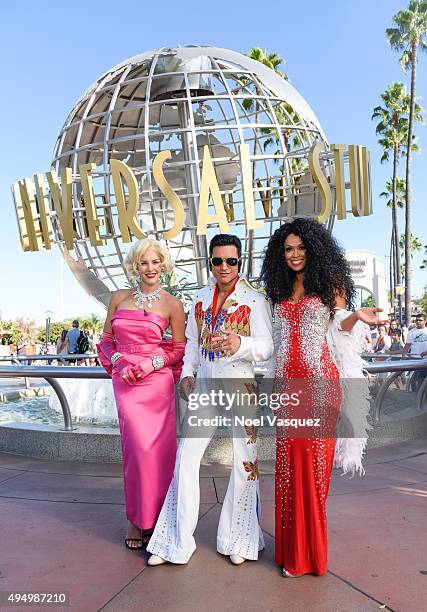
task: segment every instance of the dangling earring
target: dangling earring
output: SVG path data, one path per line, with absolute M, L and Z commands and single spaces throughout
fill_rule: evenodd
M 136 287 L 140 287 L 141 283 L 141 277 L 138 270 L 138 266 L 137 264 L 133 264 L 133 268 L 134 274 L 132 281 L 134 286 Z
M 161 272 L 159 280 L 161 285 L 166 286 L 164 285 L 169 285 L 168 280 L 168 276 L 164 267 L 162 267 L 161 270 Z
M 132 267 L 133 273 L 133 274 L 130 279 L 130 282 L 133 287 L 140 287 L 141 282 L 141 278 L 136 265 L 134 263 Z

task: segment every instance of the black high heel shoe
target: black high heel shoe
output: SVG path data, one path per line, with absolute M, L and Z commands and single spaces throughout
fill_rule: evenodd
M 143 537 L 141 536 L 142 537 L 132 538 L 125 538 L 125 544 L 128 549 L 133 550 L 137 550 L 143 548 L 144 544 Z

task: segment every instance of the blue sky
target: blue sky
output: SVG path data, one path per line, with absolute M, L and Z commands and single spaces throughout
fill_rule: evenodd
M 363 144 L 371 149 L 374 216 L 362 219 L 350 219 L 335 223 L 335 234 L 346 249 L 361 248 L 372 250 L 382 257 L 389 253 L 390 213 L 379 195 L 391 173 L 391 167 L 379 163 L 380 156 L 371 116 L 379 95 L 392 81 L 410 79 L 400 71 L 397 54 L 389 50 L 384 29 L 391 25 L 391 17 L 408 3 L 403 0 L 334 0 L 322 2 L 315 0 L 250 2 L 217 0 L 214 4 L 189 1 L 153 3 L 130 0 L 123 4 L 106 0 L 97 4 L 75 0 L 72 4 L 21 0 L 3 6 L 0 30 L 0 52 L 3 87 L 0 99 L 1 147 L 0 181 L 1 283 L 0 310 L 3 317 L 32 316 L 42 320 L 46 310 L 52 310 L 57 319 L 60 313 L 60 252 L 26 253 L 21 252 L 10 189 L 11 183 L 18 179 L 48 170 L 56 137 L 73 105 L 87 87 L 108 69 L 129 57 L 157 47 L 191 44 L 207 44 L 245 52 L 255 45 L 278 53 L 286 62 L 284 68 L 293 84 L 313 108 L 330 142 Z M 416 127 L 422 152 L 415 157 L 413 167 L 413 232 L 427 244 L 426 195 L 427 127 Z M 87 296 L 64 265 L 64 316 L 74 316 L 103 311 Z M 414 259 L 413 293 L 418 296 L 427 282 L 427 274 L 419 269 L 420 256 Z M 427 56 L 420 56 L 418 76 L 418 95 L 427 97 Z M 404 218 L 400 214 L 400 229 Z

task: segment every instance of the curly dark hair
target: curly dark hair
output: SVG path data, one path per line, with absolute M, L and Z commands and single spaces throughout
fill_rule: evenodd
M 270 239 L 266 249 L 260 277 L 265 287 L 268 298 L 275 304 L 292 296 L 296 273 L 287 266 L 284 257 L 284 241 L 291 234 L 299 236 L 306 248 L 306 260 L 303 283 L 306 295 L 313 295 L 319 297 L 324 304 L 334 311 L 336 292 L 345 297 L 348 309 L 354 308 L 355 289 L 350 274 L 350 268 L 343 251 L 333 236 L 319 223 L 313 220 L 305 218 L 297 218 L 291 222 L 286 223 L 276 230 Z

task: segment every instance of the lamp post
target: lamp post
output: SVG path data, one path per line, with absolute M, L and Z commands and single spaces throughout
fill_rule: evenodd
M 45 337 L 46 335 L 45 341 L 46 353 L 47 353 L 49 341 L 50 341 L 51 321 L 52 316 L 53 312 L 47 309 L 46 314 L 46 330 Z
M 402 325 L 402 297 L 405 292 L 405 288 L 403 284 L 396 284 L 395 289 L 397 297 L 398 295 L 399 311 L 399 321 Z

